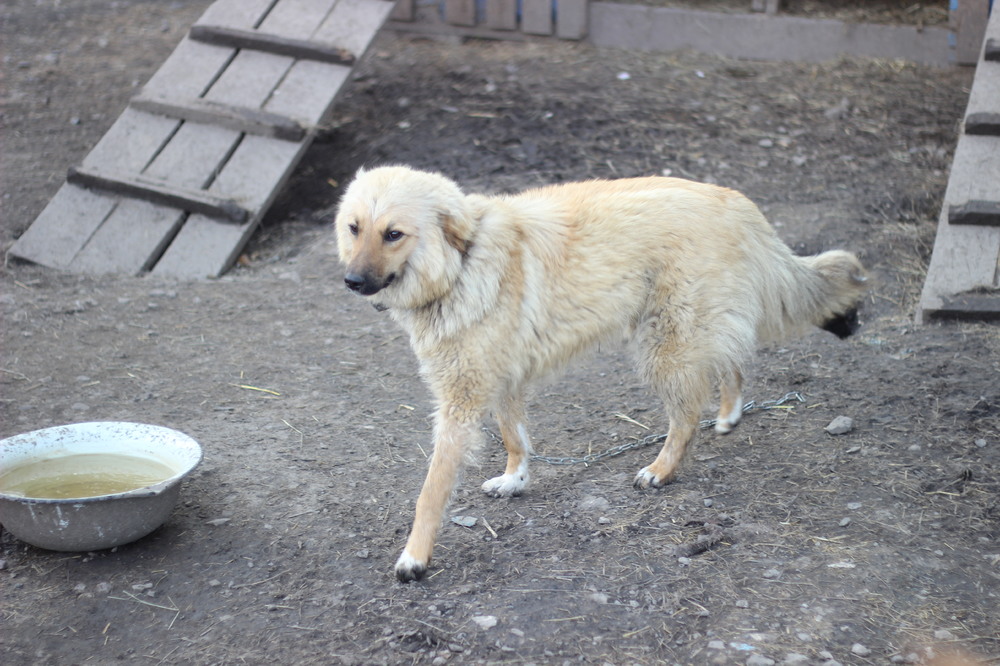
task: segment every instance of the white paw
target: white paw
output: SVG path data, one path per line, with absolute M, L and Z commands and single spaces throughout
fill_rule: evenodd
M 646 489 L 651 487 L 655 488 L 660 487 L 666 483 L 669 479 L 659 479 L 648 467 L 644 467 L 638 472 L 633 481 L 633 486 L 639 489 Z
M 404 550 L 398 559 L 395 568 L 395 573 L 398 580 L 405 583 L 421 579 L 425 574 L 427 570 L 427 563 L 414 558 Z
M 742 419 L 743 412 L 742 408 L 743 404 L 741 399 L 738 399 L 733 409 L 729 414 L 719 418 L 716 423 L 714 428 L 717 433 L 722 434 L 729 434 Z
M 505 474 L 488 480 L 482 484 L 482 489 L 485 494 L 494 497 L 513 497 L 521 494 L 527 485 L 528 479 L 528 475 L 527 470 L 519 471 L 512 474 Z

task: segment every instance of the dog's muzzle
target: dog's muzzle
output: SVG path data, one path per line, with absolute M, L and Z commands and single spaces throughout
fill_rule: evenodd
M 372 276 L 353 273 L 347 273 L 344 279 L 346 286 L 353 291 L 364 296 L 369 296 L 377 293 L 390 284 L 395 278 L 395 274 L 391 274 L 383 280 L 374 279 Z

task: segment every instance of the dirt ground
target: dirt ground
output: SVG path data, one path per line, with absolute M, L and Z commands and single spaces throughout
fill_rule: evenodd
M 976 323 L 912 324 L 971 71 L 846 59 L 817 66 L 734 61 L 691 53 L 636 53 L 558 42 L 520 44 L 430 41 L 384 34 L 360 68 L 330 121 L 234 272 L 214 282 L 169 282 L 143 277 L 84 277 L 11 262 L 1 270 L 0 436 L 76 421 L 127 420 L 171 426 L 197 438 L 206 454 L 167 525 L 136 543 L 97 553 L 47 553 L 0 534 L 0 659 L 4 664 L 473 663 L 881 664 L 925 662 L 929 655 L 957 648 L 1000 661 L 1000 328 Z M 731 436 L 701 435 L 675 482 L 660 491 L 637 492 L 629 482 L 656 451 L 632 450 L 588 466 L 536 464 L 530 491 L 509 501 L 486 498 L 477 487 L 502 468 L 502 448 L 491 440 L 456 492 L 449 515 L 476 518 L 474 527 L 445 523 L 429 579 L 415 585 L 397 584 L 391 568 L 406 536 L 430 445 L 430 403 L 404 336 L 387 318 L 344 290 L 329 225 L 340 189 L 359 165 L 392 161 L 443 171 L 476 191 L 507 191 L 545 182 L 663 173 L 735 186 L 759 203 L 791 246 L 804 254 L 839 246 L 859 252 L 875 280 L 858 335 L 844 342 L 822 332 L 761 352 L 748 381 L 747 399 L 768 400 L 799 390 L 806 400 L 792 409 L 752 412 Z M 9 248 L 208 2 L 11 0 L 2 11 L 2 248 Z M 579 457 L 664 431 L 667 424 L 656 399 L 635 379 L 624 351 L 608 347 L 540 391 L 531 405 L 532 432 L 542 455 Z M 833 437 L 823 428 L 841 414 L 854 420 L 851 432 Z

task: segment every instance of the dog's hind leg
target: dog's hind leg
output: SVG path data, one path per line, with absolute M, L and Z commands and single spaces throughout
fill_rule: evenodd
M 720 408 L 715 426 L 716 433 L 727 434 L 741 421 L 743 413 L 742 409 L 743 405 L 741 392 L 742 386 L 742 375 L 737 369 L 733 374 L 722 381 L 720 391 Z
M 448 502 L 456 482 L 459 470 L 469 450 L 474 447 L 476 440 L 481 436 L 478 418 L 457 419 L 445 408 L 438 411 L 436 419 L 434 449 L 427 475 L 417 502 L 414 523 L 405 548 L 395 566 L 396 577 L 404 583 L 422 578 L 428 567 L 439 528 Z
M 659 454 L 652 464 L 640 470 L 633 481 L 634 486 L 642 489 L 662 486 L 672 479 L 689 444 L 697 432 L 701 410 L 711 393 L 714 374 L 714 354 L 702 343 L 697 347 L 675 344 L 675 336 L 663 336 L 664 342 L 657 341 L 658 330 L 654 322 L 640 343 L 640 372 L 663 399 L 669 421 L 668 435 Z
M 529 481 L 529 458 L 532 452 L 530 441 L 524 424 L 525 414 L 523 399 L 519 397 L 509 397 L 501 403 L 497 416 L 502 438 L 507 454 L 507 461 L 504 474 L 486 481 L 482 486 L 483 493 L 495 497 L 511 497 L 521 494 Z

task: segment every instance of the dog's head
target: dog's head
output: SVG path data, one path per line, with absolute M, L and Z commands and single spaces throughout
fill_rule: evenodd
M 361 169 L 341 200 L 335 223 L 340 259 L 346 265 L 345 283 L 353 291 L 369 298 L 376 307 L 410 309 L 422 306 L 443 296 L 451 287 L 458 275 L 474 231 L 474 224 L 465 195 L 455 183 L 442 176 L 399 166 Z

